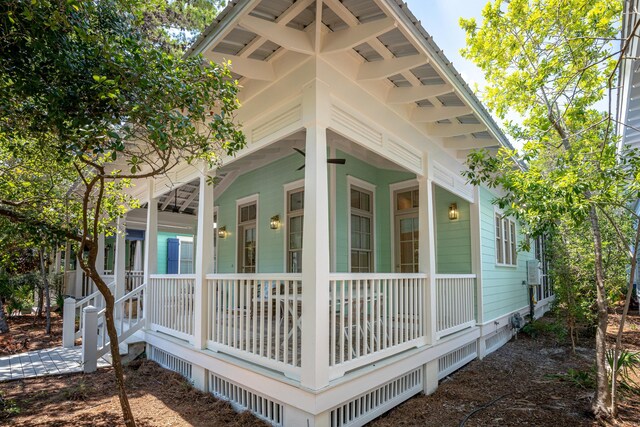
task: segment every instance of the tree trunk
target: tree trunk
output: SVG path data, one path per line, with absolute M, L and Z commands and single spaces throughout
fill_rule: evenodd
M 94 282 L 105 299 L 105 316 L 107 331 L 109 337 L 112 360 L 120 404 L 123 416 L 124 422 L 127 427 L 136 427 L 136 425 L 128 399 L 126 392 L 124 380 L 123 369 L 119 352 L 118 337 L 114 318 L 115 299 L 113 295 L 106 284 L 99 275 L 95 266 L 95 258 L 94 250 L 97 254 L 97 245 L 93 245 L 89 256 L 90 258 L 88 263 L 81 261 L 79 263 L 84 271 Z
M 41 317 L 43 312 L 44 299 L 43 288 L 39 283 L 36 287 L 37 289 L 37 299 L 38 299 L 36 311 L 36 315 L 33 321 L 34 325 L 36 323 L 36 319 Z
M 45 260 L 45 253 L 44 248 L 41 248 L 39 252 L 40 256 L 40 264 L 44 290 L 46 322 L 45 331 L 47 335 L 51 335 L 51 307 L 50 294 L 49 283 L 46 265 Z
M 9 332 L 9 327 L 6 319 L 6 315 L 4 307 L 4 302 L 2 298 L 0 298 L 0 334 L 3 334 Z
M 597 369 L 596 382 L 596 394 L 592 404 L 592 410 L 597 420 L 608 420 L 611 416 L 609 409 L 610 396 L 608 382 L 606 352 L 606 334 L 608 319 L 608 303 L 605 289 L 602 250 L 602 242 L 599 221 L 595 206 L 591 205 L 589 214 L 594 240 L 595 270 L 596 276 L 597 300 L 597 311 L 596 352 L 596 365 Z
M 635 245 L 632 254 L 631 260 L 629 281 L 622 315 L 619 324 L 613 356 L 611 387 L 611 414 L 613 418 L 617 417 L 617 380 L 618 360 L 622 347 L 622 337 L 632 295 L 637 263 L 637 258 L 638 242 L 640 235 L 640 228 L 638 228 L 637 232 Z

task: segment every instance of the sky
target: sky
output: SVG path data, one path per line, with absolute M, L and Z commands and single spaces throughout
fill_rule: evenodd
M 467 18 L 474 17 L 480 22 L 482 9 L 488 0 L 405 0 L 413 13 L 444 53 L 471 88 L 475 88 L 477 82 L 481 88 L 484 81 L 481 70 L 471 62 L 463 58 L 458 51 L 465 46 L 465 32 L 459 27 L 459 17 Z

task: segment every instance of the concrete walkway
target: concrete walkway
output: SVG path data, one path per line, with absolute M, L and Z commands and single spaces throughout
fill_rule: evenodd
M 83 371 L 81 363 L 81 346 L 71 348 L 58 347 L 34 351 L 2 357 L 0 357 L 0 382 L 10 380 L 20 379 L 41 376 L 74 373 Z M 104 358 L 98 360 L 98 368 L 108 366 L 111 364 Z

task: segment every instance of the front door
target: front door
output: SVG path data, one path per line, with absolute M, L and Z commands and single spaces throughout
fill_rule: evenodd
M 419 264 L 419 256 L 418 252 L 419 238 L 418 207 L 419 208 L 418 192 L 417 188 L 398 190 L 394 195 L 395 227 L 395 268 L 396 272 L 405 273 L 413 273 L 418 272 Z
M 238 272 L 243 273 L 255 273 L 257 261 L 257 230 L 256 226 L 257 206 L 256 201 L 239 207 L 238 218 L 239 218 L 238 231 Z

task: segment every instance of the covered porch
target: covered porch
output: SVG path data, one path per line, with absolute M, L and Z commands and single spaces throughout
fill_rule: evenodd
M 306 386 L 321 381 L 304 375 L 322 373 L 324 385 L 353 371 L 414 348 L 436 344 L 439 339 L 476 325 L 476 278 L 473 265 L 472 222 L 473 203 L 463 196 L 454 194 L 411 169 L 330 129 L 310 134 L 309 129 L 296 132 L 228 163 L 211 174 L 199 172 L 200 178 L 188 180 L 189 191 L 197 192 L 184 216 L 197 223 L 193 238 L 193 274 L 167 274 L 170 257 L 164 258 L 161 247 L 151 248 L 149 243 L 168 244 L 158 237 L 158 216 L 173 206 L 166 198 L 185 200 L 179 187 L 166 188 L 164 195 L 156 191 L 147 208 L 146 236 L 150 239 L 145 253 L 157 255 L 146 258 L 148 295 L 144 308 L 148 331 L 179 339 L 195 348 L 224 354 L 283 375 Z M 325 144 L 322 150 L 312 149 L 319 139 Z M 208 177 L 214 175 L 215 186 L 207 185 Z M 328 158 L 342 161 L 327 163 Z

